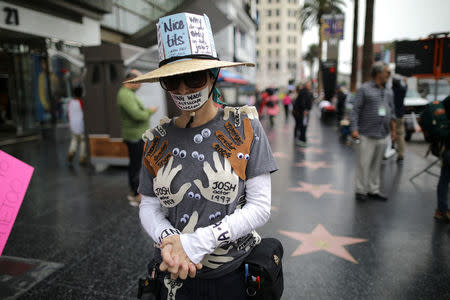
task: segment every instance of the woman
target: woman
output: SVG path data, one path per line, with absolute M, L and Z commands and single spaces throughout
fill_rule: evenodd
M 159 19 L 158 44 L 160 48 L 160 68 L 131 80 L 129 82 L 153 82 L 159 80 L 162 87 L 168 91 L 182 114 L 171 120 L 164 118 L 154 130 L 148 130 L 144 136 L 146 142 L 139 189 L 142 199 L 140 207 L 140 217 L 143 227 L 157 244 L 155 258 L 161 271 L 157 276 L 161 286 L 161 299 L 245 299 L 245 287 L 240 265 L 260 239 L 254 229 L 264 224 L 270 216 L 270 173 L 277 170 L 268 141 L 257 117 L 256 110 L 250 107 L 218 109 L 213 102 L 220 102 L 215 84 L 221 67 L 252 64 L 219 61 L 216 56 L 212 34 L 208 43 L 199 48 L 196 37 L 211 34 L 208 17 L 181 13 Z M 174 26 L 180 31 L 175 34 L 182 39 L 177 41 L 181 45 L 190 45 L 183 50 L 173 48 Z M 202 51 L 193 54 L 194 49 Z

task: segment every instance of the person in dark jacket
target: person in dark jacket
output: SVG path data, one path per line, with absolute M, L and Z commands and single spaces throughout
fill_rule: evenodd
M 312 89 L 310 80 L 304 84 L 304 87 L 300 90 L 295 102 L 293 109 L 293 114 L 296 120 L 296 123 L 294 135 L 296 138 L 299 132 L 298 140 L 296 140 L 296 144 L 300 146 L 305 147 L 307 144 L 306 134 L 309 117 L 309 113 L 312 107 L 313 97 L 311 90 Z
M 345 93 L 342 85 L 339 85 L 337 88 L 337 103 L 336 107 L 337 111 L 337 121 L 339 125 L 340 123 L 340 122 L 343 118 L 345 114 L 346 97 L 347 97 L 346 93 Z
M 406 95 L 407 89 L 407 85 L 401 82 L 401 80 L 395 77 L 392 82 L 392 88 L 394 96 L 394 101 L 396 120 L 396 138 L 397 152 L 398 156 L 397 157 L 397 161 L 399 162 L 403 161 L 404 157 L 405 140 L 404 136 L 405 132 L 404 115 L 405 110 L 404 105 L 404 99 Z
M 437 208 L 434 215 L 434 218 L 439 221 L 443 221 L 450 222 L 450 211 L 448 205 L 448 193 L 450 178 L 450 138 L 446 138 L 445 143 L 445 147 L 442 156 L 442 163 L 440 175 L 437 187 Z M 446 111 L 447 119 L 450 120 L 450 95 L 441 102 L 444 106 Z

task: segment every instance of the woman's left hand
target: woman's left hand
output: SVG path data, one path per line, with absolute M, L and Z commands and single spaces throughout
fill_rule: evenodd
M 181 243 L 179 235 L 173 235 L 164 239 L 161 244 L 161 253 L 163 261 L 160 266 L 160 271 L 169 271 L 171 274 L 171 279 L 176 279 L 179 277 L 183 280 L 185 280 L 189 274 L 189 277 L 194 278 L 196 274 L 196 270 L 202 268 L 201 262 L 195 265 L 189 258 L 186 254 Z

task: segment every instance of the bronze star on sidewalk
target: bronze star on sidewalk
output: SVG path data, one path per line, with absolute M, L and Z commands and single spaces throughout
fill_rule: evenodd
M 331 188 L 331 184 L 316 185 L 308 183 L 301 181 L 299 181 L 300 187 L 290 188 L 289 187 L 289 191 L 298 192 L 307 192 L 314 196 L 315 198 L 319 198 L 324 194 L 328 193 L 329 194 L 343 194 L 343 192 L 338 190 L 335 190 Z
M 315 153 L 322 154 L 326 151 L 324 150 L 319 148 L 309 147 L 307 148 L 297 148 L 298 150 L 303 152 L 306 153 Z
M 317 162 L 309 161 L 302 161 L 295 164 L 296 167 L 304 167 L 316 170 L 319 168 L 329 168 L 333 166 L 327 164 L 326 161 L 315 161 Z
M 274 152 L 273 155 L 273 157 L 278 158 L 288 158 L 288 156 L 283 152 Z
M 354 238 L 342 236 L 333 236 L 325 229 L 323 225 L 318 224 L 311 233 L 306 233 L 292 232 L 280 230 L 280 233 L 291 238 L 302 242 L 298 248 L 292 253 L 292 256 L 298 256 L 323 250 L 356 264 L 358 263 L 348 251 L 342 246 L 365 242 L 367 242 L 367 239 Z

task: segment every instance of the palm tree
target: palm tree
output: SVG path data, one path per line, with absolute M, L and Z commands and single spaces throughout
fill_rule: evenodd
M 358 59 L 357 37 L 358 33 L 358 29 L 359 7 L 359 0 L 354 0 L 354 10 L 353 31 L 352 52 L 352 65 L 351 74 L 350 87 L 350 91 L 354 93 L 356 91 L 357 81 Z
M 321 23 L 321 19 L 324 14 L 328 14 L 333 13 L 339 14 L 343 13 L 341 7 L 346 5 L 344 0 L 305 0 L 303 6 L 301 7 L 299 17 L 300 15 L 301 28 L 302 32 L 309 30 L 312 26 L 317 25 L 319 26 L 319 42 L 317 56 L 320 65 L 321 64 L 322 58 L 322 47 L 323 41 L 320 28 Z M 320 95 L 322 84 L 321 68 L 319 66 L 317 80 L 318 78 L 318 94 Z
M 366 7 L 365 26 L 364 43 L 363 47 L 362 70 L 362 82 L 370 80 L 370 69 L 373 63 L 373 42 L 372 38 L 373 34 L 373 24 L 374 2 L 376 0 L 366 0 Z
M 316 44 L 310 44 L 309 47 L 308 51 L 303 57 L 304 60 L 308 62 L 310 70 L 310 80 L 312 80 L 313 76 L 313 70 L 315 59 L 317 58 L 318 54 L 318 45 Z

